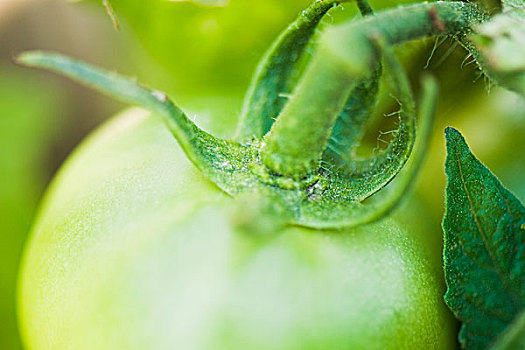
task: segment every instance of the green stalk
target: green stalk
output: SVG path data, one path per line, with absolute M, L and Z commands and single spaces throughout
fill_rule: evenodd
M 307 175 L 307 169 L 315 169 L 329 140 L 334 123 L 343 108 L 355 82 L 351 74 L 344 74 L 345 63 L 331 55 L 320 55 L 314 58 L 296 90 L 290 103 L 286 104 L 279 117 L 265 138 L 266 143 L 261 153 L 263 161 L 275 174 L 290 175 L 298 180 Z
M 308 8 L 301 12 L 297 19 L 289 25 L 287 29 L 282 32 L 260 61 L 251 83 L 245 99 L 235 140 L 248 141 L 253 138 L 261 138 L 269 131 L 274 121 L 285 104 L 286 98 L 280 95 L 288 91 L 292 77 L 297 70 L 297 66 L 319 23 L 329 10 L 339 4 L 351 0 L 328 0 L 312 2 Z
M 377 49 L 374 44 L 375 38 L 381 38 L 387 46 L 436 35 L 451 35 L 461 36 L 471 32 L 471 27 L 486 20 L 487 16 L 476 4 L 460 2 L 437 2 L 401 7 L 334 27 L 324 33 L 315 57 L 270 131 L 265 137 L 265 146 L 261 151 L 262 159 L 270 172 L 300 180 L 319 169 L 322 155 L 327 146 L 335 122 L 344 107 L 344 103 L 357 79 L 365 77 L 377 63 Z

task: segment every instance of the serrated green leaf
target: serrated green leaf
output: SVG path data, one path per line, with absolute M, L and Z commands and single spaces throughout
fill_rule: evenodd
M 513 321 L 525 305 L 525 209 L 516 197 L 504 187 L 499 181 L 470 151 L 465 141 L 459 132 L 451 127 L 446 129 L 447 149 L 446 171 L 448 179 L 446 193 L 446 207 L 443 225 L 445 236 L 445 245 L 444 254 L 447 289 L 445 296 L 446 303 L 462 323 L 459 338 L 462 347 L 469 349 L 486 349 Z

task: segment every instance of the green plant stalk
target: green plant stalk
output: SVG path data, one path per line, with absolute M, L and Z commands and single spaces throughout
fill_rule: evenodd
M 263 57 L 258 66 L 245 99 L 235 139 L 243 143 L 251 143 L 256 139 L 261 139 L 271 128 L 277 117 L 281 112 L 287 101 L 287 96 L 295 81 L 293 77 L 298 71 L 297 65 L 303 58 L 305 49 L 311 42 L 317 25 L 330 9 L 341 3 L 351 0 L 316 0 L 308 8 L 301 12 L 297 19 L 284 30 Z M 323 159 L 329 163 L 346 164 L 357 139 L 362 133 L 363 125 L 375 104 L 379 86 L 379 80 L 382 73 L 382 67 L 379 61 L 375 70 L 370 76 L 357 82 L 336 122 Z M 357 4 L 363 18 L 373 14 L 373 10 L 366 0 L 358 0 Z
M 342 110 L 355 83 L 355 79 L 349 74 L 344 74 L 345 63 L 333 55 L 319 53 L 312 61 L 305 76 L 295 91 L 292 103 L 287 103 L 265 139 L 266 143 L 261 152 L 262 159 L 276 174 L 289 175 L 295 179 L 299 179 L 308 175 L 307 169 L 315 169 L 326 147 L 336 120 Z M 293 134 L 292 139 L 288 138 Z
M 336 120 L 341 111 L 348 96 L 357 79 L 365 77 L 374 67 L 378 58 L 378 51 L 373 41 L 378 37 L 390 46 L 408 41 L 438 35 L 448 35 L 463 36 L 471 32 L 473 26 L 484 21 L 489 17 L 475 4 L 460 2 L 437 2 L 400 7 L 371 16 L 359 21 L 354 21 L 331 28 L 323 34 L 316 55 L 271 130 L 265 137 L 265 146 L 261 151 L 261 157 L 270 172 L 296 179 L 301 179 L 318 170 L 323 152 L 326 148 Z
M 339 168 L 343 167 L 350 162 L 354 148 L 359 144 L 359 141 L 364 134 L 366 121 L 376 105 L 379 90 L 380 80 L 383 73 L 383 67 L 379 59 L 377 65 L 366 79 L 362 79 L 357 82 L 346 103 L 341 114 L 338 117 L 334 125 L 330 140 L 323 155 L 323 164 L 333 164 L 332 167 Z M 374 13 L 367 1 L 357 1 L 358 7 L 363 17 L 374 15 Z
M 397 114 L 399 118 L 399 125 L 394 137 L 386 149 L 381 154 L 360 160 L 349 159 L 338 169 L 348 177 L 352 179 L 350 187 L 355 194 L 359 194 L 359 199 L 362 200 L 370 196 L 378 191 L 391 181 L 401 170 L 409 158 L 413 148 L 416 136 L 416 113 L 413 96 L 408 79 L 401 65 L 398 61 L 391 47 L 385 44 L 383 39 L 378 37 L 374 40 L 377 47 L 381 49 L 386 65 L 390 68 L 395 87 L 400 108 Z M 422 102 L 427 104 L 428 98 L 423 98 Z
M 415 179 L 422 165 L 428 150 L 433 127 L 435 108 L 437 104 L 438 90 L 437 82 L 431 76 L 424 76 L 422 80 L 422 94 L 420 102 L 419 120 L 422 122 L 418 131 L 418 138 L 415 146 L 414 155 L 411 159 L 394 180 L 392 184 L 384 188 L 374 196 L 370 197 L 360 213 L 350 218 L 352 225 L 357 226 L 371 223 L 385 217 L 392 212 L 400 201 L 412 187 L 415 183 Z
M 235 139 L 241 141 L 247 141 L 253 138 L 261 138 L 269 131 L 277 116 L 285 104 L 285 98 L 279 95 L 289 89 L 289 80 L 296 70 L 297 66 L 319 23 L 329 10 L 339 4 L 351 0 L 326 0 L 313 2 L 308 8 L 301 12 L 297 19 L 281 34 L 260 61 L 245 99 Z

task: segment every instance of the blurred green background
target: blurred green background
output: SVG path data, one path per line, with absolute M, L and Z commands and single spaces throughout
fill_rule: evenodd
M 120 31 L 116 31 L 100 0 L 88 0 L 74 3 L 63 0 L 0 0 L 0 349 L 21 349 L 16 328 L 15 303 L 16 275 L 22 249 L 44 189 L 63 160 L 87 133 L 123 106 L 68 80 L 43 72 L 17 67 L 12 62 L 12 57 L 25 50 L 36 49 L 55 50 L 133 76 L 150 86 L 164 90 L 200 124 L 207 128 L 232 131 L 241 107 L 242 98 L 258 60 L 273 39 L 311 1 L 307 0 L 210 0 L 188 1 L 146 0 L 110 0 L 120 22 Z M 488 85 L 464 51 L 450 40 L 444 41 L 429 60 L 435 41 L 407 44 L 398 50 L 414 84 L 416 95 L 419 77 L 427 64 L 426 70 L 438 76 L 441 83 L 441 97 L 432 147 L 413 196 L 430 208 L 432 223 L 438 231 L 442 210 L 444 181 L 444 143 L 442 133 L 445 125 L 453 125 L 463 132 L 474 151 L 521 199 L 525 200 L 525 102 L 515 95 L 495 87 L 488 93 Z M 328 25 L 356 16 L 355 5 L 350 3 L 333 11 L 323 25 Z M 373 144 L 377 138 L 377 130 L 391 127 L 379 117 L 368 137 Z M 396 106 L 387 95 L 378 106 L 378 116 Z M 397 6 L 400 1 L 370 0 L 375 9 Z

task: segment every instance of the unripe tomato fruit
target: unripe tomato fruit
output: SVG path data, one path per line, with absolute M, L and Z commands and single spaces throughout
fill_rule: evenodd
M 23 338 L 28 349 L 441 349 L 451 349 L 456 345 L 454 324 L 442 301 L 440 269 L 432 265 L 419 241 L 426 233 L 420 228 L 408 228 L 391 218 L 361 227 L 336 231 L 315 230 L 293 226 L 277 229 L 263 223 L 270 218 L 253 217 L 271 229 L 254 232 L 238 229 L 244 211 L 238 201 L 227 196 L 201 174 L 187 158 L 159 118 L 134 108 L 119 115 L 89 137 L 64 165 L 47 193 L 25 254 L 19 285 L 19 312 Z

